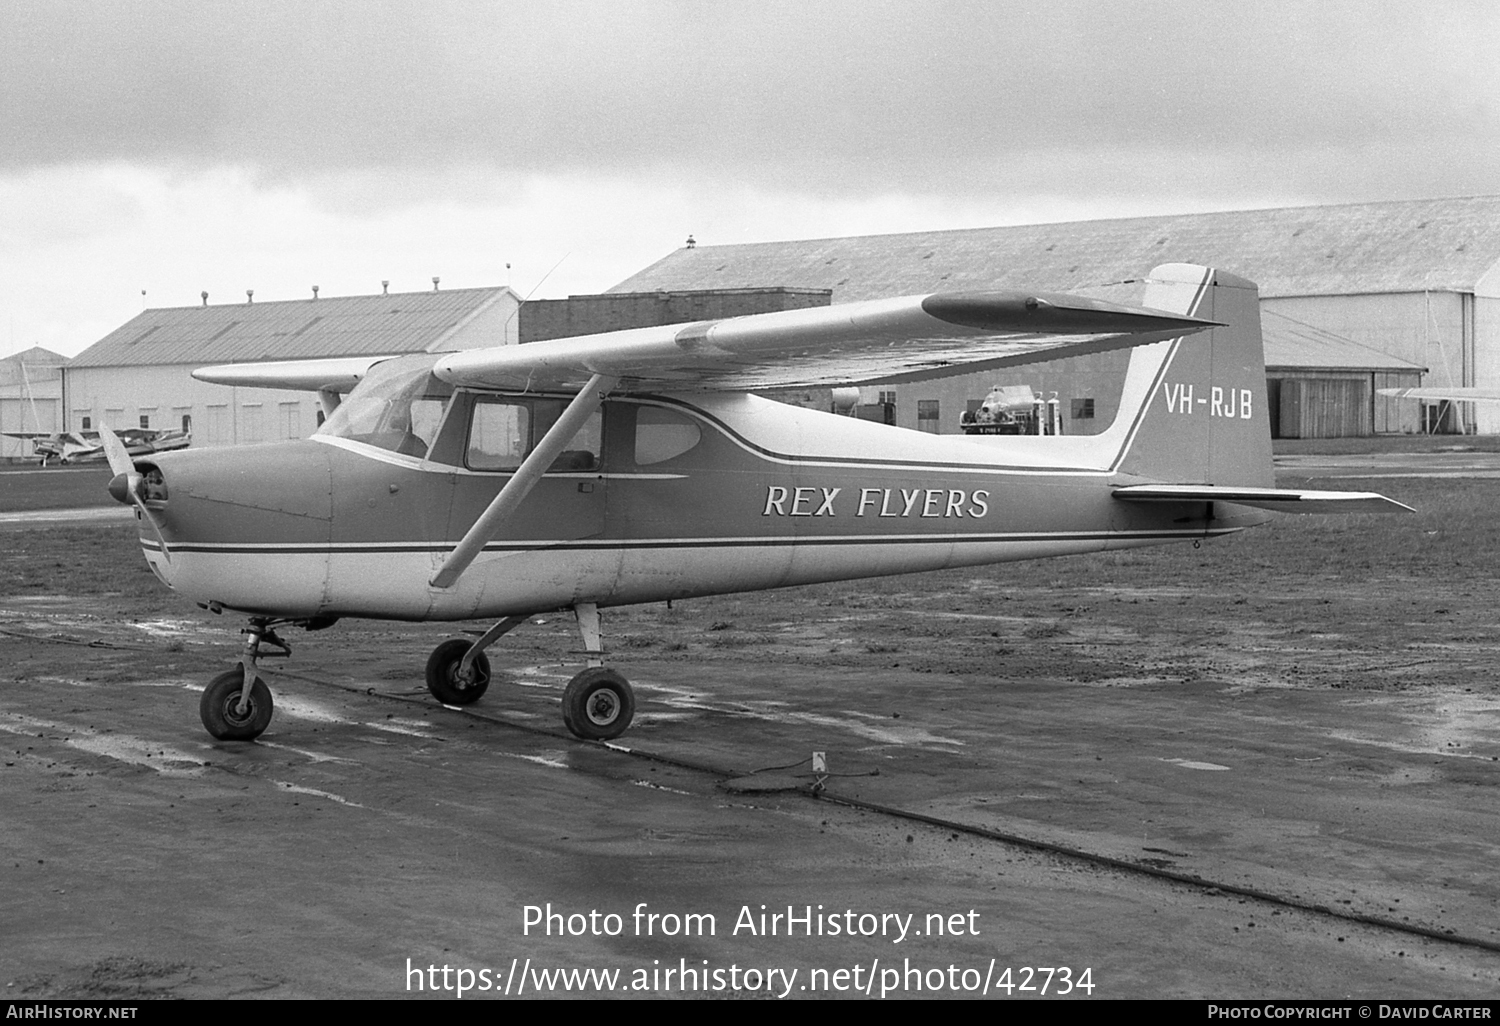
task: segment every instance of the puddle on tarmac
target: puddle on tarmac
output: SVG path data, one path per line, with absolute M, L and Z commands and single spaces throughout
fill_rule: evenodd
M 131 735 L 115 733 L 103 734 L 86 727 L 58 723 L 14 713 L 2 713 L 0 717 L 0 731 L 28 736 L 52 734 L 64 736 L 52 738 L 77 749 L 132 765 L 143 766 L 167 776 L 197 776 L 203 773 L 209 761 L 205 758 L 164 744 Z
M 1189 769 L 1207 771 L 1228 771 L 1230 767 L 1218 764 L 1177 758 L 1163 759 L 1157 760 Z

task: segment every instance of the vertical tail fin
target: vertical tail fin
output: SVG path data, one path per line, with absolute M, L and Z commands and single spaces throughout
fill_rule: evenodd
M 1223 326 L 1175 340 L 1139 347 L 1132 355 L 1122 398 L 1120 421 L 1110 430 L 1125 430 L 1124 449 L 1117 470 L 1144 481 L 1250 487 L 1274 487 L 1258 289 L 1254 283 L 1225 272 L 1194 265 L 1168 264 L 1153 269 L 1144 300 L 1145 306 L 1219 322 Z

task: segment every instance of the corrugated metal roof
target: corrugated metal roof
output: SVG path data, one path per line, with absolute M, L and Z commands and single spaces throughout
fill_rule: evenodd
M 0 359 L 0 385 L 18 385 L 24 387 L 29 383 L 56 381 L 60 378 L 60 369 L 69 362 L 67 357 L 38 346 Z
M 1424 291 L 1472 291 L 1476 282 L 1500 262 L 1500 196 L 1475 197 L 1243 211 L 721 246 L 703 245 L 679 250 L 615 286 L 610 292 L 779 286 L 832 289 L 834 303 L 931 291 L 994 288 L 1032 288 L 1064 291 L 1140 275 L 1162 262 L 1190 262 L 1218 266 L 1258 282 L 1265 297 Z
M 1426 372 L 1425 368 L 1272 310 L 1262 309 L 1262 326 L 1265 364 L 1269 368 Z
M 507 286 L 239 304 L 153 309 L 142 312 L 73 359 L 69 367 L 87 367 L 225 363 L 268 360 L 422 352 L 467 318 L 511 292 Z

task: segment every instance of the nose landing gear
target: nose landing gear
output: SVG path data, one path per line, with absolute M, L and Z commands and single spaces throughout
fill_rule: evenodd
M 603 666 L 602 634 L 597 606 L 593 603 L 579 603 L 574 607 L 588 667 L 573 677 L 565 687 L 562 701 L 564 726 L 577 737 L 588 740 L 607 740 L 620 736 L 633 720 L 635 702 L 632 688 L 622 675 Z M 464 639 L 451 639 L 437 646 L 428 659 L 426 674 L 427 689 L 445 705 L 467 705 L 477 700 L 490 684 L 490 666 L 483 650 L 503 635 L 526 621 L 526 615 L 504 618 L 472 644 Z
M 290 646 L 275 633 L 274 626 L 292 621 L 256 617 L 251 619 L 251 626 L 241 631 L 246 637 L 239 666 L 214 678 L 205 690 L 200 701 L 200 716 L 205 727 L 212 736 L 220 740 L 250 741 L 259 736 L 269 724 L 273 711 L 273 701 L 269 689 L 256 670 L 262 642 L 274 646 L 280 651 L 264 653 L 268 656 L 290 656 Z

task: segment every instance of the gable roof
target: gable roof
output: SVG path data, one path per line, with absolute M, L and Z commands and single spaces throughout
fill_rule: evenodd
M 70 368 L 82 367 L 199 364 L 420 352 L 437 347 L 450 332 L 504 297 L 516 295 L 507 286 L 379 295 L 153 309 L 144 311 L 71 360 Z
M 1473 291 L 1477 282 L 1500 265 L 1500 196 L 1473 197 L 1240 211 L 718 246 L 706 245 L 680 249 L 615 286 L 610 292 L 779 286 L 832 289 L 834 303 L 934 291 L 1010 288 L 1068 291 L 1139 276 L 1162 262 L 1181 261 L 1217 266 L 1258 283 L 1266 297 L 1433 291 Z

